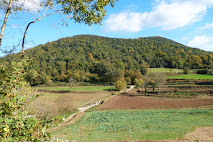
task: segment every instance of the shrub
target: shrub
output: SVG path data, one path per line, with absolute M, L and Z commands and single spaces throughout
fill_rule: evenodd
M 199 69 L 198 71 L 197 69 L 197 74 L 204 74 L 213 75 L 213 70 L 211 69 Z
M 185 74 L 189 74 L 190 73 L 190 69 L 188 67 L 184 67 L 183 70 L 184 75 Z
M 120 91 L 120 90 L 124 90 L 126 88 L 126 84 L 127 85 L 125 80 L 123 79 L 119 79 L 121 80 L 116 81 L 116 89 Z
M 144 91 L 142 90 L 144 89 L 140 88 L 136 91 L 140 93 Z

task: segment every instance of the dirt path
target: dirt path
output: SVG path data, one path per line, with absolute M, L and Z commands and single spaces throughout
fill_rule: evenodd
M 81 114 L 84 114 L 86 110 L 87 110 L 93 107 L 103 103 L 105 101 L 103 99 L 95 103 L 85 107 L 79 108 L 78 109 L 79 111 L 78 112 L 71 115 L 63 122 L 59 125 L 62 126 L 64 125 L 69 124 L 70 121 L 74 118 Z M 132 85 L 131 85 L 129 89 L 123 92 L 127 92 L 131 90 L 136 86 Z
M 198 141 L 202 142 L 200 141 L 205 142 L 203 141 L 208 142 L 213 142 L 213 127 L 200 127 L 202 128 L 197 128 L 196 130 L 192 132 L 187 134 L 186 136 L 185 134 L 185 139 L 191 141 L 189 140 L 194 141 Z
M 136 86 L 134 85 L 130 85 L 130 88 L 123 92 L 129 92 L 131 90 Z
M 68 124 L 73 118 L 74 118 L 80 114 L 84 114 L 85 111 L 93 107 L 103 103 L 104 100 L 101 100 L 97 102 L 88 106 L 80 108 L 78 108 L 79 111 L 78 112 L 71 115 L 63 122 L 59 125 L 61 126 Z

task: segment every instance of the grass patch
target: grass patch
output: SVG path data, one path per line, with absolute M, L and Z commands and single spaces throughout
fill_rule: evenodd
M 213 75 L 209 75 L 195 74 L 186 74 L 184 75 L 170 76 L 166 78 L 171 79 L 192 79 L 196 80 L 201 79 L 213 79 Z
M 173 73 L 178 72 L 179 73 L 183 73 L 183 70 L 181 69 L 177 69 L 163 68 L 149 68 L 149 72 L 152 73 Z
M 213 126 L 213 109 L 192 109 L 188 110 L 139 110 L 117 111 L 106 111 L 90 112 L 86 113 L 84 117 L 79 121 L 73 125 L 68 125 L 57 131 L 52 134 L 60 139 L 64 139 L 80 141 L 128 141 L 151 140 L 165 140 L 178 139 L 187 133 L 193 131 L 197 127 L 209 126 Z
M 89 91 L 93 92 L 100 91 L 111 91 L 112 88 L 112 91 L 115 91 L 115 87 L 113 86 L 77 86 L 79 87 L 74 87 L 73 86 L 72 91 Z M 45 90 L 49 90 L 64 91 L 69 91 L 72 89 L 69 87 L 35 87 L 36 89 Z

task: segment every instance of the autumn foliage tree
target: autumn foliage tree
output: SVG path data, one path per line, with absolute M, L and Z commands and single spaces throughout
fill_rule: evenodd
M 115 85 L 117 90 L 120 90 L 118 91 L 126 89 L 126 85 L 127 85 L 125 80 L 123 79 L 118 80 L 116 81 L 116 85 Z

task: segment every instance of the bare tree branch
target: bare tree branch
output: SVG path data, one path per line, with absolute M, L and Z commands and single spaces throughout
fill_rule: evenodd
M 55 11 L 46 15 L 45 15 L 48 9 L 51 9 L 47 7 L 44 12 L 43 16 L 41 16 L 41 17 L 36 19 L 33 21 L 29 22 L 25 30 L 22 42 L 22 54 L 24 57 L 24 51 L 25 47 L 24 47 L 26 35 L 29 27 L 30 25 L 38 21 L 39 21 L 45 17 L 47 17 L 56 13 L 62 10 L 62 9 L 55 10 Z
M 11 47 L 13 48 L 9 50 L 10 51 L 6 50 L 0 49 L 1 52 L 5 54 L 5 56 L 7 56 L 13 54 L 14 52 L 17 48 L 18 47 L 22 44 L 20 43 Z

